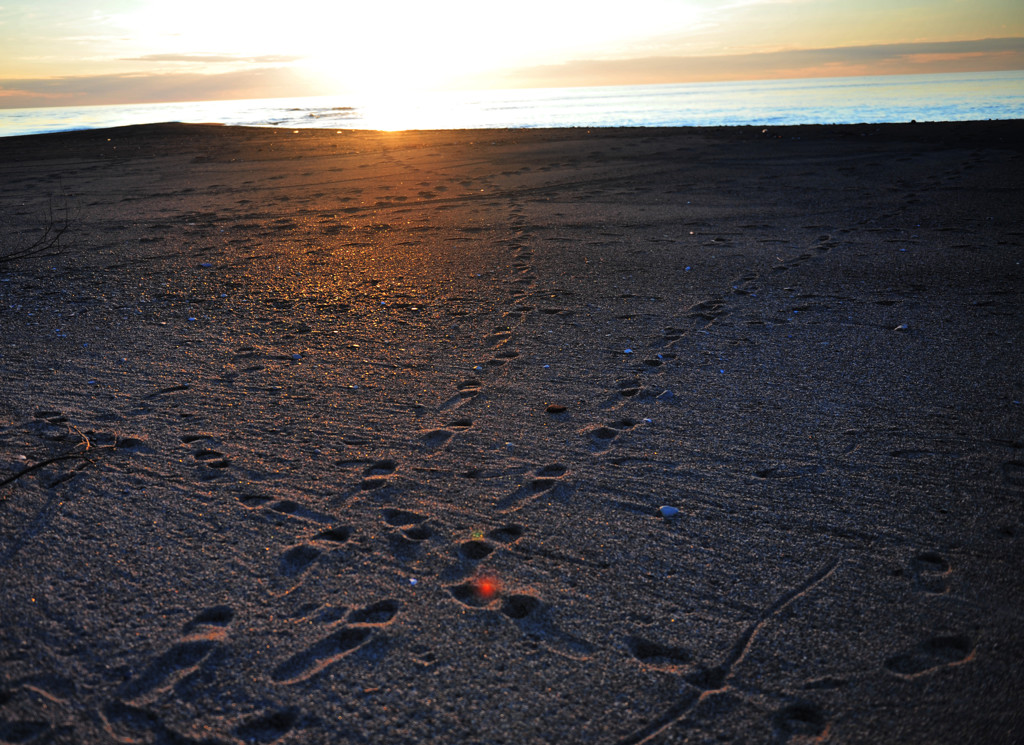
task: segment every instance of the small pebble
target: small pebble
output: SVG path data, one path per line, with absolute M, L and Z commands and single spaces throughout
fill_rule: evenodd
M 291 359 L 294 361 L 298 361 L 302 359 L 302 354 L 296 353 L 291 355 Z
M 624 350 L 625 355 L 626 354 L 632 354 L 633 352 L 634 351 L 630 348 L 628 348 Z
M 568 408 L 564 405 L 552 404 L 547 407 L 546 411 L 550 414 L 557 414 L 564 413 Z
M 677 508 L 667 505 L 660 507 L 660 514 L 666 518 L 670 518 L 678 515 L 679 511 Z

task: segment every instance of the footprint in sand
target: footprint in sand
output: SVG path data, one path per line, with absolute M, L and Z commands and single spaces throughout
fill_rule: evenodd
M 498 366 L 503 365 L 519 356 L 519 352 L 512 350 L 504 350 L 496 354 L 495 357 L 487 361 L 486 364 L 490 366 Z
M 645 665 L 672 672 L 683 672 L 689 670 L 694 655 L 688 650 L 682 647 L 666 645 L 638 636 L 631 636 L 626 639 L 626 645 L 632 656 Z
M 712 321 L 724 314 L 725 314 L 723 303 L 719 300 L 708 300 L 694 305 L 689 308 L 687 313 L 687 317 Z
M 541 495 L 560 486 L 563 491 L 560 495 L 564 497 L 566 492 L 564 479 L 569 473 L 569 469 L 562 464 L 554 463 L 539 467 L 527 482 L 510 494 L 498 500 L 496 506 L 500 512 L 510 512 L 521 508 Z
M 462 398 L 470 398 L 480 394 L 482 387 L 482 382 L 476 379 L 468 379 L 461 382 L 457 385 L 458 396 Z
M 426 518 L 418 513 L 405 510 L 389 508 L 383 511 L 384 522 L 391 527 L 398 528 L 398 532 L 389 537 L 392 549 L 397 556 L 404 556 L 433 535 L 433 530 L 426 522 Z
M 9 689 L 0 687 L 0 743 L 49 743 L 58 741 L 58 736 L 51 730 L 56 718 L 62 716 L 57 712 L 74 706 L 79 687 L 74 680 L 60 675 L 39 673 L 9 681 L 13 687 Z
M 360 488 L 365 491 L 374 490 L 388 485 L 391 481 L 390 477 L 397 471 L 398 466 L 395 461 L 388 459 L 384 459 L 375 462 L 366 467 L 363 472 L 364 478 L 360 484 Z
M 683 338 L 686 332 L 682 329 L 675 327 L 669 326 L 664 328 L 663 333 L 663 339 L 666 346 Z
M 1010 461 L 1003 464 L 1002 469 L 1004 480 L 1009 484 L 1016 487 L 1024 487 L 1024 462 L 1014 461 Z
M 485 577 L 465 581 L 447 588 L 452 597 L 458 602 L 466 607 L 478 609 L 485 608 L 495 609 L 499 602 L 499 587 L 494 580 Z
M 485 338 L 485 344 L 488 346 L 497 346 L 507 341 L 511 336 L 511 330 L 507 327 L 498 327 L 490 335 Z
M 254 509 L 262 507 L 273 501 L 271 498 L 263 495 L 253 494 L 243 494 L 236 497 L 240 504 L 250 509 Z
M 633 428 L 637 425 L 636 421 L 627 418 L 623 418 L 614 422 L 604 425 L 593 427 L 585 430 L 585 434 L 589 437 L 592 449 L 598 451 L 606 449 L 624 432 Z
M 910 649 L 887 659 L 884 664 L 885 668 L 900 677 L 911 678 L 931 672 L 942 667 L 961 664 L 973 659 L 975 650 L 971 639 L 965 635 L 933 636 Z
M 246 718 L 233 729 L 233 734 L 245 743 L 272 743 L 281 739 L 293 729 L 298 719 L 299 711 L 295 706 L 282 709 L 276 709 Z
M 60 412 L 53 410 L 39 410 L 33 413 L 33 417 L 37 419 L 43 420 L 49 424 L 56 425 L 67 423 L 70 420 Z
M 509 545 L 516 543 L 525 534 L 525 528 L 515 523 L 511 523 L 491 530 L 486 535 L 487 538 L 494 542 Z
M 530 483 L 530 488 L 533 493 L 537 494 L 553 489 L 569 471 L 567 467 L 559 463 L 555 463 L 544 466 L 537 470 L 536 475 Z
M 551 607 L 532 594 L 526 593 L 504 593 L 497 581 L 483 576 L 449 588 L 452 598 L 468 608 L 493 612 L 497 610 L 512 622 L 528 637 L 536 641 L 553 653 L 575 660 L 587 660 L 594 651 L 594 645 L 558 628 L 551 619 Z
M 331 520 L 330 516 L 315 511 L 294 500 L 288 499 L 272 501 L 267 505 L 267 516 L 273 518 L 289 517 L 304 521 L 312 521 L 324 523 L 329 523 Z
M 431 450 L 440 448 L 448 442 L 454 435 L 453 431 L 446 429 L 436 429 L 421 433 L 420 440 L 426 448 Z
M 221 605 L 209 608 L 201 612 L 183 627 L 183 638 L 154 660 L 137 675 L 125 683 L 119 690 L 119 696 L 126 701 L 138 700 L 150 694 L 167 690 L 202 667 L 216 665 L 223 655 L 229 626 L 234 617 L 234 611 L 228 606 Z
M 833 241 L 831 235 L 824 234 L 819 236 L 818 237 L 815 242 L 814 248 L 821 252 L 827 252 L 838 245 L 837 242 Z
M 772 729 L 774 736 L 774 741 L 781 745 L 791 742 L 820 742 L 824 740 L 830 727 L 830 723 L 822 708 L 813 702 L 799 701 L 787 705 L 775 712 L 772 718 Z
M 660 354 L 652 358 L 646 358 L 642 360 L 641 364 L 646 370 L 650 371 L 655 370 L 665 364 L 667 358 L 662 354 Z
M 312 536 L 312 540 L 331 545 L 337 545 L 345 543 L 351 538 L 353 531 L 349 526 L 336 526 L 325 529 Z
M 603 449 L 609 446 L 619 435 L 619 431 L 609 426 L 602 425 L 590 428 L 586 432 L 587 436 L 591 439 L 593 446 L 598 449 Z
M 948 591 L 952 568 L 949 562 L 939 553 L 932 551 L 926 551 L 912 558 L 910 562 L 910 570 L 915 588 L 928 593 L 941 594 Z
M 283 553 L 279 560 L 278 572 L 286 578 L 294 578 L 305 572 L 320 556 L 322 552 L 319 548 L 303 543 L 290 548 Z
M 184 444 L 189 445 L 206 440 L 212 441 L 214 439 L 212 435 L 206 434 L 188 434 L 180 437 L 180 441 Z
M 186 635 L 199 634 L 208 638 L 222 639 L 226 633 L 226 629 L 235 616 L 234 610 L 229 605 L 217 605 L 204 610 L 183 626 L 183 631 Z
M 766 479 L 781 479 L 796 478 L 801 476 L 818 474 L 824 472 L 824 467 L 815 464 L 774 466 L 756 471 L 754 475 L 759 478 Z
M 637 397 L 641 392 L 642 388 L 640 382 L 634 379 L 625 379 L 616 382 L 616 395 L 625 398 Z
M 196 446 L 192 452 L 193 458 L 211 469 L 223 469 L 230 466 L 230 460 L 222 453 L 210 447 L 205 447 L 200 443 L 211 442 L 215 439 L 212 436 L 203 434 L 195 434 L 193 435 L 185 435 L 180 438 L 183 444 Z
M 308 680 L 330 666 L 367 644 L 376 633 L 393 622 L 400 609 L 398 600 L 386 599 L 351 611 L 342 627 L 283 661 L 271 672 L 271 678 L 274 682 L 285 685 L 292 685 Z
M 495 550 L 493 545 L 484 540 L 476 539 L 472 539 L 460 543 L 458 547 L 458 553 L 461 558 L 474 562 L 482 560 L 491 554 Z

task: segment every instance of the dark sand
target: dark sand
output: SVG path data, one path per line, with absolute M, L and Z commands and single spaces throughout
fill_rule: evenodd
M 1017 743 L 1024 731 L 1024 122 L 704 130 L 482 131 L 389 134 L 165 125 L 0 141 L 0 201 L 4 248 L 24 244 L 44 226 L 48 195 L 66 193 L 75 211 L 67 249 L 0 268 L 0 557 L 0 741 L 25 743 Z

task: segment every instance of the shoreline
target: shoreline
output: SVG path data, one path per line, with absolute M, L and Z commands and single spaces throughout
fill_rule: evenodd
M 627 743 L 680 741 L 1010 743 L 1022 737 L 1024 626 L 1024 379 L 1019 362 L 1024 342 L 1024 121 L 773 127 L 531 129 L 380 132 L 166 124 L 0 139 L 0 252 L 39 238 L 55 208 L 69 207 L 67 241 L 44 255 L 0 266 L 0 482 L 0 735 L 38 741 Z
M 363 129 L 432 129 L 453 127 L 616 126 L 643 123 L 660 126 L 717 125 L 773 122 L 779 124 L 879 122 L 1001 120 L 1024 116 L 1020 95 L 1021 70 L 963 74 L 716 82 L 672 85 L 450 92 L 436 96 L 403 98 L 401 113 L 379 101 L 327 96 L 237 101 L 211 101 L 22 109 L 8 109 L 8 125 L 36 122 L 45 129 L 62 122 L 74 126 L 84 121 L 101 126 L 171 120 L 221 122 L 227 125 L 271 125 L 289 128 L 357 126 Z M 556 106 L 551 100 L 552 90 L 560 97 Z

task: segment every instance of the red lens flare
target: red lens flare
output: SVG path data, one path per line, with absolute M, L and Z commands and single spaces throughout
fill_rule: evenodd
M 475 591 L 479 598 L 486 601 L 492 600 L 500 593 L 501 587 L 499 580 L 492 576 L 487 575 L 476 578 L 473 583 Z

